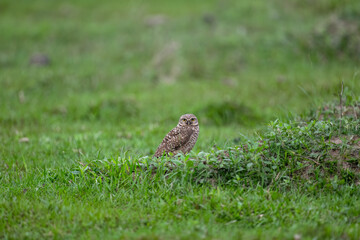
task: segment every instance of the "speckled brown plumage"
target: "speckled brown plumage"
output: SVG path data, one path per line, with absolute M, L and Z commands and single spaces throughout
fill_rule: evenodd
M 180 117 L 178 125 L 174 128 L 166 135 L 154 154 L 154 157 L 161 157 L 164 153 L 166 154 L 171 153 L 176 154 L 180 152 L 185 154 L 191 151 L 195 144 L 197 140 L 199 133 L 199 128 L 198 121 L 195 115 L 191 114 L 185 114 Z

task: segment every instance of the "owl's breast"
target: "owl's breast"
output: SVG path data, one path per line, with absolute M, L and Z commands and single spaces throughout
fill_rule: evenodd
M 191 138 L 196 141 L 198 137 L 199 133 L 199 126 L 194 126 L 192 129 L 192 134 Z

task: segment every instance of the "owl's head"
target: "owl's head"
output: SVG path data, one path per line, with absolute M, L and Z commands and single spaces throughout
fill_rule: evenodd
M 191 126 L 198 126 L 198 121 L 197 117 L 193 114 L 185 114 L 181 116 L 179 120 L 179 124 L 177 125 L 182 126 L 186 126 L 184 125 Z

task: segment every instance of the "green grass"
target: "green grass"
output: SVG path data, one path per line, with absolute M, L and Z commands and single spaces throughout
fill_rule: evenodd
M 104 3 L 82 0 L 71 2 L 37 0 L 16 2 L 5 0 L 0 2 L 0 238 L 11 239 L 65 238 L 146 239 L 293 239 L 299 236 L 303 239 L 359 239 L 359 130 L 359 102 L 360 84 L 357 51 L 359 31 L 352 27 L 360 15 L 360 6 L 357 0 L 337 1 L 239 1 L 170 1 L 158 0 L 108 1 Z M 200 120 L 200 137 L 190 155 L 156 160 L 151 157 L 164 136 L 177 122 L 180 115 L 193 112 Z M 37 53 L 47 55 L 51 64 L 44 66 L 30 64 L 31 57 Z M 344 116 L 339 118 L 339 95 L 344 81 L 343 106 Z M 345 27 L 330 32 L 325 26 L 345 23 Z

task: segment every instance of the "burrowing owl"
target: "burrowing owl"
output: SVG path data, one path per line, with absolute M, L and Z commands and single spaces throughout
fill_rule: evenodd
M 195 144 L 197 140 L 199 133 L 199 129 L 198 120 L 195 115 L 191 114 L 185 114 L 180 117 L 178 125 L 174 128 L 166 135 L 154 154 L 154 157 L 159 157 L 165 154 L 171 153 L 176 154 L 181 151 L 185 154 L 191 151 Z

